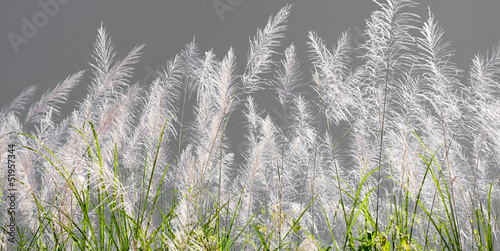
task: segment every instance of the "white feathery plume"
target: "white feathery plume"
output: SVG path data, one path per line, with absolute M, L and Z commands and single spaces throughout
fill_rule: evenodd
M 13 114 L 19 115 L 20 111 L 24 110 L 25 105 L 29 103 L 31 98 L 34 94 L 36 91 L 37 87 L 38 86 L 34 85 L 28 88 L 24 89 L 19 96 L 18 96 L 7 106 L 3 107 L 1 111 L 0 112 L 0 122 L 2 122 L 4 118 L 8 113 L 13 112 L 15 113 Z
M 264 178 L 263 167 L 263 157 L 265 149 L 261 146 L 259 146 L 259 139 L 258 128 L 260 117 L 258 116 L 256 106 L 251 96 L 249 96 L 246 105 L 247 111 L 244 115 L 248 121 L 248 128 L 246 136 L 247 143 L 246 150 L 243 154 L 246 160 L 242 170 L 238 171 L 240 172 L 238 179 L 240 184 L 244 185 L 242 196 L 242 200 L 239 212 L 238 223 L 241 227 L 249 220 L 255 208 L 256 203 L 261 200 L 259 194 L 263 178 Z
M 426 113 L 425 106 L 421 103 L 422 98 L 420 92 L 422 82 L 419 75 L 410 69 L 410 71 L 403 74 L 400 80 L 396 80 L 398 84 L 393 88 L 395 93 L 391 108 L 388 112 L 389 124 L 388 122 L 387 142 L 389 142 L 386 152 L 391 166 L 391 176 L 394 183 L 394 189 L 399 192 L 405 192 L 404 189 L 408 189 L 413 194 L 417 194 L 421 184 L 421 179 L 425 172 L 425 166 L 422 165 L 420 157 L 413 153 L 421 151 L 422 147 L 415 136 L 414 133 L 422 137 L 421 132 L 426 132 L 426 126 L 431 126 L 425 124 Z
M 412 57 L 407 53 L 412 50 L 408 47 L 414 46 L 415 40 L 409 32 L 415 28 L 412 24 L 419 15 L 404 11 L 407 9 L 415 6 L 416 2 L 409 0 L 389 0 L 384 3 L 374 1 L 381 9 L 373 12 L 371 16 L 367 21 L 367 28 L 365 32 L 368 37 L 367 42 L 360 47 L 366 51 L 362 58 L 367 60 L 366 65 L 371 77 L 379 80 L 378 84 L 385 84 L 382 80 L 392 75 L 397 71 L 406 68 L 411 62 Z
M 178 166 L 179 170 L 178 190 L 180 199 L 175 209 L 175 211 L 178 216 L 175 220 L 176 227 L 181 231 L 185 231 L 193 224 L 197 217 L 195 210 L 199 205 L 195 204 L 195 197 L 197 193 L 195 190 L 199 171 L 197 170 L 195 157 L 191 154 L 193 153 L 192 145 L 188 145 L 179 157 L 179 162 Z
M 242 77 L 245 89 L 248 91 L 255 91 L 263 88 L 258 84 L 266 80 L 262 79 L 262 74 L 269 72 L 274 63 L 272 59 L 272 55 L 275 54 L 274 49 L 281 45 L 280 39 L 284 37 L 283 33 L 286 29 L 286 23 L 289 16 L 291 5 L 286 5 L 273 17 L 271 16 L 264 30 L 258 29 L 254 38 L 250 40 L 250 46 L 248 54 L 247 65 L 245 69 L 245 72 Z
M 239 174 L 238 179 L 243 188 L 240 209 L 238 215 L 238 224 L 243 227 L 257 211 L 257 205 L 261 204 L 266 206 L 266 204 L 275 209 L 280 203 L 278 174 L 277 173 L 278 156 L 277 135 L 278 130 L 273 124 L 269 116 L 264 120 L 258 115 L 256 106 L 252 98 L 249 96 L 246 104 L 247 110 L 245 114 L 248 123 L 248 132 L 246 136 L 247 145 L 243 154 L 245 158 L 245 162 L 242 169 Z
M 202 66 L 202 62 L 201 57 L 198 46 L 193 38 L 193 41 L 185 46 L 185 49 L 181 51 L 179 58 L 181 66 L 180 69 L 186 82 L 184 84 L 183 88 L 185 88 L 187 93 L 189 93 L 189 100 L 193 93 L 197 90 L 197 76 L 198 72 Z
M 284 183 L 290 186 L 285 194 L 289 194 L 294 196 L 298 196 L 302 199 L 306 198 L 305 204 L 307 205 L 317 193 L 314 188 L 315 179 L 319 173 L 321 166 L 316 166 L 317 162 L 319 146 L 318 136 L 313 124 L 313 119 L 308 102 L 302 96 L 298 96 L 295 100 L 293 108 L 290 140 L 290 144 L 285 155 L 286 157 L 286 167 L 283 171 L 282 177 L 286 182 Z M 302 193 L 298 193 L 291 188 L 301 189 Z
M 280 181 L 281 175 L 286 176 L 286 174 L 281 174 L 280 172 L 285 170 L 278 170 L 281 160 L 279 144 L 282 141 L 279 137 L 280 131 L 276 125 L 272 121 L 271 117 L 268 116 L 260 121 L 260 129 L 262 132 L 262 136 L 263 146 L 266 150 L 264 154 L 264 178 L 263 182 L 266 194 L 267 205 L 274 211 L 279 209 L 282 205 L 281 188 L 290 188 L 285 182 L 284 180 L 283 185 Z
M 88 121 L 98 120 L 94 117 L 97 116 L 95 109 L 101 103 L 119 93 L 127 86 L 129 77 L 131 77 L 132 69 L 131 65 L 137 63 L 140 56 L 143 45 L 136 47 L 122 60 L 115 60 L 116 55 L 110 39 L 104 27 L 102 25 L 98 31 L 98 35 L 94 44 L 95 49 L 92 58 L 96 61 L 93 63 L 89 63 L 92 67 L 93 77 L 88 89 L 89 93 L 82 103 L 80 103 L 80 109 L 74 112 L 72 122 L 76 126 L 83 126 Z
M 420 30 L 423 37 L 418 39 L 417 46 L 421 51 L 417 59 L 422 62 L 418 66 L 422 72 L 422 79 L 423 83 L 420 95 L 422 104 L 438 126 L 431 131 L 427 131 L 425 136 L 423 137 L 425 141 L 434 144 L 431 149 L 436 149 L 443 143 L 442 151 L 437 154 L 435 162 L 439 162 L 444 171 L 442 173 L 450 186 L 453 196 L 453 201 L 460 201 L 456 198 L 466 195 L 453 192 L 459 191 L 459 187 L 465 185 L 460 178 L 456 179 L 456 177 L 466 177 L 470 175 L 470 168 L 459 164 L 462 162 L 460 157 L 462 149 L 459 141 L 461 141 L 461 131 L 464 126 L 462 119 L 461 102 L 461 93 L 465 88 L 457 77 L 460 71 L 450 60 L 453 52 L 448 49 L 450 43 L 442 41 L 444 32 L 435 20 L 433 15 L 429 10 L 429 17 Z M 459 214 L 459 208 L 456 213 Z
M 350 59 L 349 55 L 352 51 L 349 33 L 344 32 L 337 41 L 337 46 L 331 51 L 326 48 L 322 39 L 317 36 L 315 32 L 309 32 L 309 40 L 308 45 L 310 49 L 310 59 L 314 68 L 314 76 L 316 84 L 314 88 L 316 92 L 320 95 L 325 103 L 327 115 L 329 120 L 338 124 L 341 121 L 350 121 L 352 118 L 352 110 L 356 110 L 357 103 L 355 99 L 356 89 L 355 82 L 350 80 L 355 80 L 356 74 L 349 75 L 349 67 Z
M 107 146 L 103 150 L 103 155 L 107 160 L 113 159 L 114 143 L 122 144 L 123 137 L 129 133 L 135 108 L 131 108 L 138 102 L 139 89 L 137 85 L 128 89 L 125 88 L 128 83 L 127 78 L 131 76 L 132 69 L 131 65 L 137 62 L 142 46 L 137 47 L 130 52 L 123 60 L 115 60 L 116 56 L 110 39 L 104 27 L 101 26 L 98 31 L 98 35 L 94 44 L 94 53 L 92 56 L 95 62 L 91 63 L 93 75 L 91 84 L 89 85 L 87 97 L 79 104 L 79 109 L 75 110 L 70 116 L 69 123 L 77 129 L 71 129 L 64 146 L 59 154 L 65 156 L 73 156 L 73 158 L 65 158 L 64 166 L 76 168 L 76 174 L 86 177 L 86 171 L 81 158 L 87 151 L 87 145 L 78 131 L 79 129 L 84 134 L 87 139 L 93 139 L 93 134 L 87 122 L 92 122 L 101 135 L 99 137 L 103 146 Z M 108 144 L 108 140 L 113 140 L 113 136 L 116 141 Z M 115 132 L 109 130 L 113 128 L 119 129 Z
M 52 91 L 48 91 L 44 94 L 42 96 L 40 100 L 31 106 L 26 116 L 24 123 L 25 125 L 28 124 L 40 122 L 40 121 L 48 111 L 52 108 L 57 115 L 58 109 L 57 104 L 64 103 L 66 100 L 70 92 L 78 83 L 83 75 L 84 71 L 81 71 L 77 73 L 68 77 L 63 81 L 56 86 Z
M 425 91 L 422 95 L 430 104 L 434 110 L 433 112 L 436 116 L 441 117 L 447 128 L 453 130 L 456 126 L 453 125 L 461 116 L 458 104 L 457 92 L 464 86 L 456 78 L 460 71 L 454 64 L 449 61 L 454 52 L 448 50 L 449 42 L 443 42 L 442 39 L 444 33 L 438 23 L 434 21 L 434 15 L 429 12 L 429 18 L 421 30 L 423 37 L 418 40 L 419 48 L 423 51 L 420 55 L 420 59 L 424 62 L 418 65 L 423 69 L 423 77 L 426 82 Z
M 159 140 L 158 136 L 161 132 L 164 124 L 167 121 L 164 139 L 176 136 L 175 131 L 174 124 L 177 119 L 176 116 L 177 109 L 175 105 L 179 98 L 179 88 L 181 75 L 180 62 L 179 57 L 176 57 L 167 63 L 167 68 L 163 70 L 159 78 L 155 79 L 151 85 L 149 91 L 141 101 L 140 110 L 142 111 L 140 118 L 127 142 L 127 149 L 124 149 L 124 156 L 128 156 L 125 162 L 125 168 L 132 168 L 144 164 L 144 159 L 146 152 L 148 156 L 154 156 L 157 146 Z M 163 140 L 165 143 L 169 140 Z
M 383 167 L 387 165 L 386 147 L 388 144 L 386 139 L 384 143 L 384 136 L 388 131 L 386 123 L 390 125 L 391 118 L 385 115 L 390 108 L 394 93 L 391 92 L 397 78 L 411 66 L 413 58 L 411 53 L 415 40 L 410 34 L 415 28 L 413 24 L 418 16 L 405 10 L 417 4 L 411 0 L 389 0 L 383 3 L 376 1 L 380 9 L 373 12 L 368 20 L 366 29 L 367 41 L 360 46 L 363 53 L 360 58 L 365 61 L 362 86 L 359 87 L 362 98 L 358 100 L 361 109 L 358 111 L 352 131 L 355 138 L 353 144 L 354 159 L 359 161 L 358 167 L 353 170 L 356 177 L 363 177 L 375 168 L 380 167 L 376 174 L 371 176 L 368 180 L 368 184 L 377 186 L 376 199 L 376 224 L 378 228 L 379 212 L 384 209 L 379 208 L 380 200 L 386 196 L 380 195 L 380 183 L 388 170 Z
M 285 109 L 293 99 L 295 95 L 294 91 L 299 87 L 301 82 L 300 73 L 300 67 L 296 52 L 295 47 L 293 44 L 285 49 L 285 59 L 280 61 L 283 69 L 279 69 L 272 83 L 278 93 L 278 99 L 284 109 Z
M 500 118 L 500 104 L 497 99 L 500 94 L 499 82 L 500 72 L 500 45 L 492 51 L 490 56 L 486 56 L 477 55 L 473 60 L 473 64 L 471 67 L 471 85 L 467 91 L 466 99 L 463 103 L 464 116 L 466 123 L 465 130 L 468 132 L 467 137 L 472 144 L 468 153 L 469 165 L 473 167 L 471 176 L 473 184 L 478 188 L 479 194 L 481 194 L 488 190 L 490 183 L 498 178 L 499 163 L 498 155 L 500 147 L 500 125 L 498 122 Z M 498 191 L 492 194 L 498 197 Z

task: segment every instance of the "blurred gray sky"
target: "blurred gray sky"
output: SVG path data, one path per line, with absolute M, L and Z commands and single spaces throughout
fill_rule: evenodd
M 182 49 L 195 35 L 202 51 L 212 48 L 221 58 L 233 44 L 240 62 L 244 62 L 248 48 L 248 38 L 254 35 L 258 27 L 264 27 L 270 15 L 275 13 L 287 3 L 294 3 L 284 45 L 295 44 L 301 58 L 301 64 L 307 68 L 307 34 L 309 30 L 316 31 L 328 44 L 332 44 L 341 33 L 350 28 L 357 40 L 364 27 L 365 20 L 376 6 L 371 0 L 149 0 L 138 1 L 124 0 L 90 0 L 86 1 L 68 0 L 50 0 L 28 1 L 0 0 L 0 107 L 6 105 L 25 88 L 34 84 L 40 85 L 34 102 L 49 88 L 53 87 L 67 76 L 80 70 L 87 69 L 98 28 L 102 22 L 111 36 L 119 57 L 123 56 L 136 45 L 146 44 L 143 57 L 137 67 L 133 81 L 151 80 L 152 72 Z M 455 60 L 462 69 L 471 64 L 471 58 L 478 52 L 484 53 L 498 44 L 500 37 L 500 0 L 421 0 L 417 12 L 426 18 L 428 5 L 446 31 L 445 40 L 452 40 L 452 49 L 456 50 Z M 69 97 L 73 100 L 80 101 L 86 95 L 89 72 L 87 77 Z M 71 101 L 63 107 L 63 114 L 74 109 L 75 102 Z M 229 10 L 218 13 L 216 6 L 226 6 Z M 27 22 L 34 26 L 35 30 L 23 29 Z M 48 8 L 42 7 L 44 3 L 51 3 Z

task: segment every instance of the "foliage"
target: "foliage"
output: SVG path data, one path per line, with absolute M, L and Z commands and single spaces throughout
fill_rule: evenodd
M 157 78 L 147 87 L 129 83 L 143 46 L 134 47 L 123 59 L 119 59 L 106 30 L 99 27 L 90 70 L 73 74 L 47 92 L 23 114 L 37 88 L 31 86 L 0 111 L 0 142 L 1 164 L 6 165 L 7 144 L 16 144 L 18 166 L 16 173 L 18 195 L 16 244 L 6 243 L 8 214 L 2 210 L 0 247 L 24 250 L 429 250 L 499 250 L 499 170 L 496 157 L 500 150 L 499 140 L 500 48 L 495 49 L 491 55 L 474 57 L 469 79 L 450 61 L 453 55 L 443 37 L 443 32 L 431 12 L 426 22 L 411 11 L 417 4 L 411 0 L 389 0 L 379 4 L 366 23 L 366 43 L 353 47 L 349 32 L 343 33 L 331 50 L 315 32 L 309 32 L 310 77 L 301 72 L 295 45 L 282 46 L 291 6 L 284 6 L 251 41 L 246 64 L 240 71 L 232 47 L 222 59 L 210 51 L 200 53 L 195 40 L 168 62 Z M 88 95 L 69 116 L 59 119 L 58 111 L 72 89 L 81 81 L 88 81 Z M 257 106 L 255 99 L 264 90 L 272 90 L 282 116 L 278 122 Z M 232 148 L 228 133 L 236 116 L 245 117 L 246 133 L 242 147 Z M 5 172 L 1 184 L 6 192 Z M 353 58 L 353 51 L 361 53 L 358 59 Z M 5 197 L 0 206 L 7 208 Z

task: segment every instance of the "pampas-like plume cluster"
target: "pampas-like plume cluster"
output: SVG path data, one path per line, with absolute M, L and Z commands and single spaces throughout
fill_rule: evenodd
M 283 7 L 251 40 L 246 65 L 239 70 L 233 48 L 221 59 L 211 51 L 200 53 L 195 40 L 170 61 L 148 87 L 129 83 L 143 46 L 132 49 L 123 59 L 119 59 L 106 30 L 99 27 L 90 70 L 71 75 L 31 105 L 22 120 L 23 112 L 36 91 L 36 86 L 25 89 L 15 100 L 0 111 L 0 145 L 2 166 L 8 166 L 8 144 L 15 144 L 16 180 L 18 206 L 15 212 L 17 244 L 8 243 L 10 215 L 2 209 L 2 248 L 12 247 L 46 250 L 222 250 L 238 249 L 335 250 L 443 249 L 456 250 L 499 248 L 499 188 L 500 114 L 499 110 L 500 48 L 494 49 L 490 56 L 475 56 L 468 76 L 450 61 L 453 55 L 443 37 L 443 31 L 430 11 L 426 22 L 411 11 L 417 4 L 411 0 L 389 0 L 372 13 L 366 24 L 367 42 L 354 49 L 349 32 L 344 32 L 330 50 L 317 33 L 310 31 L 308 43 L 311 75 L 302 72 L 295 45 L 281 46 L 291 5 Z M 89 74 L 88 95 L 67 118 L 57 119 L 59 108 L 66 100 L 71 90 Z M 265 88 L 273 90 L 283 115 L 282 123 L 277 123 L 255 104 L 254 95 Z M 233 113 L 243 113 L 246 125 L 244 147 L 235 152 L 226 134 Z M 8 172 L 3 172 L 2 191 L 8 191 Z M 187 119 L 191 104 L 194 100 L 193 119 Z M 362 53 L 357 60 L 352 59 L 354 50 Z M 3 197 L 1 208 L 8 208 L 8 201 Z M 243 155 L 243 162 L 235 161 L 235 155 Z

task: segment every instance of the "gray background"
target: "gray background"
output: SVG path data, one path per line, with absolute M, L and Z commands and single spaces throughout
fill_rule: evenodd
M 69 3 L 59 5 L 59 9 L 45 20 L 39 19 L 42 23 L 33 37 L 28 39 L 27 44 L 20 44 L 17 53 L 9 41 L 8 34 L 13 33 L 22 36 L 23 16 L 31 21 L 42 16 L 44 11 L 37 1 L 0 0 L 0 108 L 7 104 L 25 88 L 36 83 L 39 87 L 34 102 L 49 88 L 53 87 L 67 76 L 80 70 L 89 68 L 89 62 L 98 28 L 102 22 L 111 36 L 119 57 L 123 56 L 136 45 L 146 44 L 143 57 L 137 66 L 133 82 L 152 80 L 155 70 L 182 49 L 195 36 L 202 51 L 212 48 L 221 58 L 233 44 L 239 59 L 239 69 L 243 68 L 248 46 L 248 38 L 254 35 L 258 27 L 264 27 L 270 15 L 275 13 L 287 3 L 294 3 L 284 44 L 289 45 L 292 41 L 296 46 L 306 73 L 304 77 L 308 78 L 307 43 L 307 34 L 309 30 L 316 31 L 329 44 L 333 44 L 341 32 L 350 28 L 357 41 L 362 41 L 361 32 L 364 28 L 365 20 L 376 6 L 371 0 L 187 0 L 114 1 L 92 0 L 87 1 L 75 0 L 63 0 Z M 500 37 L 500 0 L 421 0 L 417 11 L 423 18 L 427 18 L 427 6 L 429 6 L 445 30 L 445 40 L 452 40 L 452 48 L 457 52 L 454 60 L 463 69 L 471 65 L 471 58 L 478 52 L 484 53 L 498 44 Z M 67 115 L 86 94 L 90 75 L 88 71 L 85 79 L 70 96 L 71 101 L 63 106 L 62 112 Z M 232 10 L 219 15 L 213 5 L 217 1 L 233 5 Z M 44 3 L 50 0 L 39 0 Z

